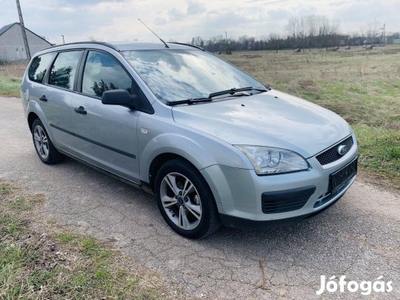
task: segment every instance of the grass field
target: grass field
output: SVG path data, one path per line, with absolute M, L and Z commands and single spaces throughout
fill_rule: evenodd
M 387 181 L 393 186 L 400 189 L 400 46 L 376 47 L 372 50 L 368 51 L 360 47 L 354 47 L 350 50 L 341 49 L 335 52 L 318 49 L 305 50 L 299 54 L 289 50 L 282 51 L 236 52 L 231 55 L 220 55 L 225 59 L 238 66 L 262 82 L 276 89 L 293 94 L 328 108 L 334 111 L 346 119 L 352 126 L 358 138 L 360 149 L 360 166 L 362 170 L 380 180 Z M 11 96 L 19 97 L 19 82 L 25 68 L 24 64 L 0 66 L 0 95 Z

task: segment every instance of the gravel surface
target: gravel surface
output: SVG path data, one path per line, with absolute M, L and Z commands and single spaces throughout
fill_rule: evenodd
M 31 193 L 42 193 L 47 197 L 42 214 L 56 220 L 58 224 L 72 227 L 79 231 L 90 234 L 102 240 L 112 241 L 130 257 L 161 273 L 172 289 L 193 298 L 216 299 L 356 299 L 363 298 L 362 293 L 372 292 L 367 298 L 380 299 L 400 299 L 400 199 L 398 195 L 367 184 L 358 179 L 344 197 L 326 212 L 292 226 L 259 231 L 243 231 L 224 228 L 206 239 L 198 241 L 187 240 L 173 233 L 163 221 L 152 196 L 70 159 L 54 166 L 48 166 L 40 162 L 34 150 L 20 100 L 15 98 L 0 98 L 0 178 L 12 180 Z M 322 274 L 327 278 L 329 288 L 335 288 L 341 276 L 346 276 L 343 291 L 330 292 L 326 291 L 319 297 L 316 293 L 320 288 Z M 360 287 L 354 292 L 355 284 Z

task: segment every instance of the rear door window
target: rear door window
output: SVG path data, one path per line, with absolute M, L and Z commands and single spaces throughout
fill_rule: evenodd
M 28 76 L 30 80 L 36 82 L 41 83 L 48 69 L 56 54 L 57 53 L 50 53 L 42 55 L 33 58 L 31 65 L 29 67 L 28 72 Z
M 90 51 L 88 54 L 83 74 L 82 91 L 85 94 L 96 97 L 101 98 L 103 93 L 108 90 L 119 89 L 125 89 L 130 93 L 132 93 L 135 85 L 131 78 L 125 70 L 114 57 L 104 52 Z
M 82 49 L 78 51 L 73 51 L 63 52 L 59 53 L 53 65 L 52 65 L 48 83 L 52 85 L 66 89 L 73 90 L 74 86 L 75 78 L 76 73 L 78 64 L 83 52 Z

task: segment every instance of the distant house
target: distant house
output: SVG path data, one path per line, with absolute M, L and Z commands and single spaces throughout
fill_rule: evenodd
M 27 58 L 20 23 L 15 23 L 6 25 L 0 28 L 0 59 L 9 61 L 26 60 Z M 51 46 L 52 44 L 43 38 L 26 28 L 26 33 L 30 51 L 31 55 L 32 55 L 40 50 Z

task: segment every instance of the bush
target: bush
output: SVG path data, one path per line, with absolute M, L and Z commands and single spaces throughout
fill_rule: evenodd
M 2 65 L 6 65 L 10 64 L 9 60 L 8 60 L 4 58 L 0 57 L 0 67 Z

